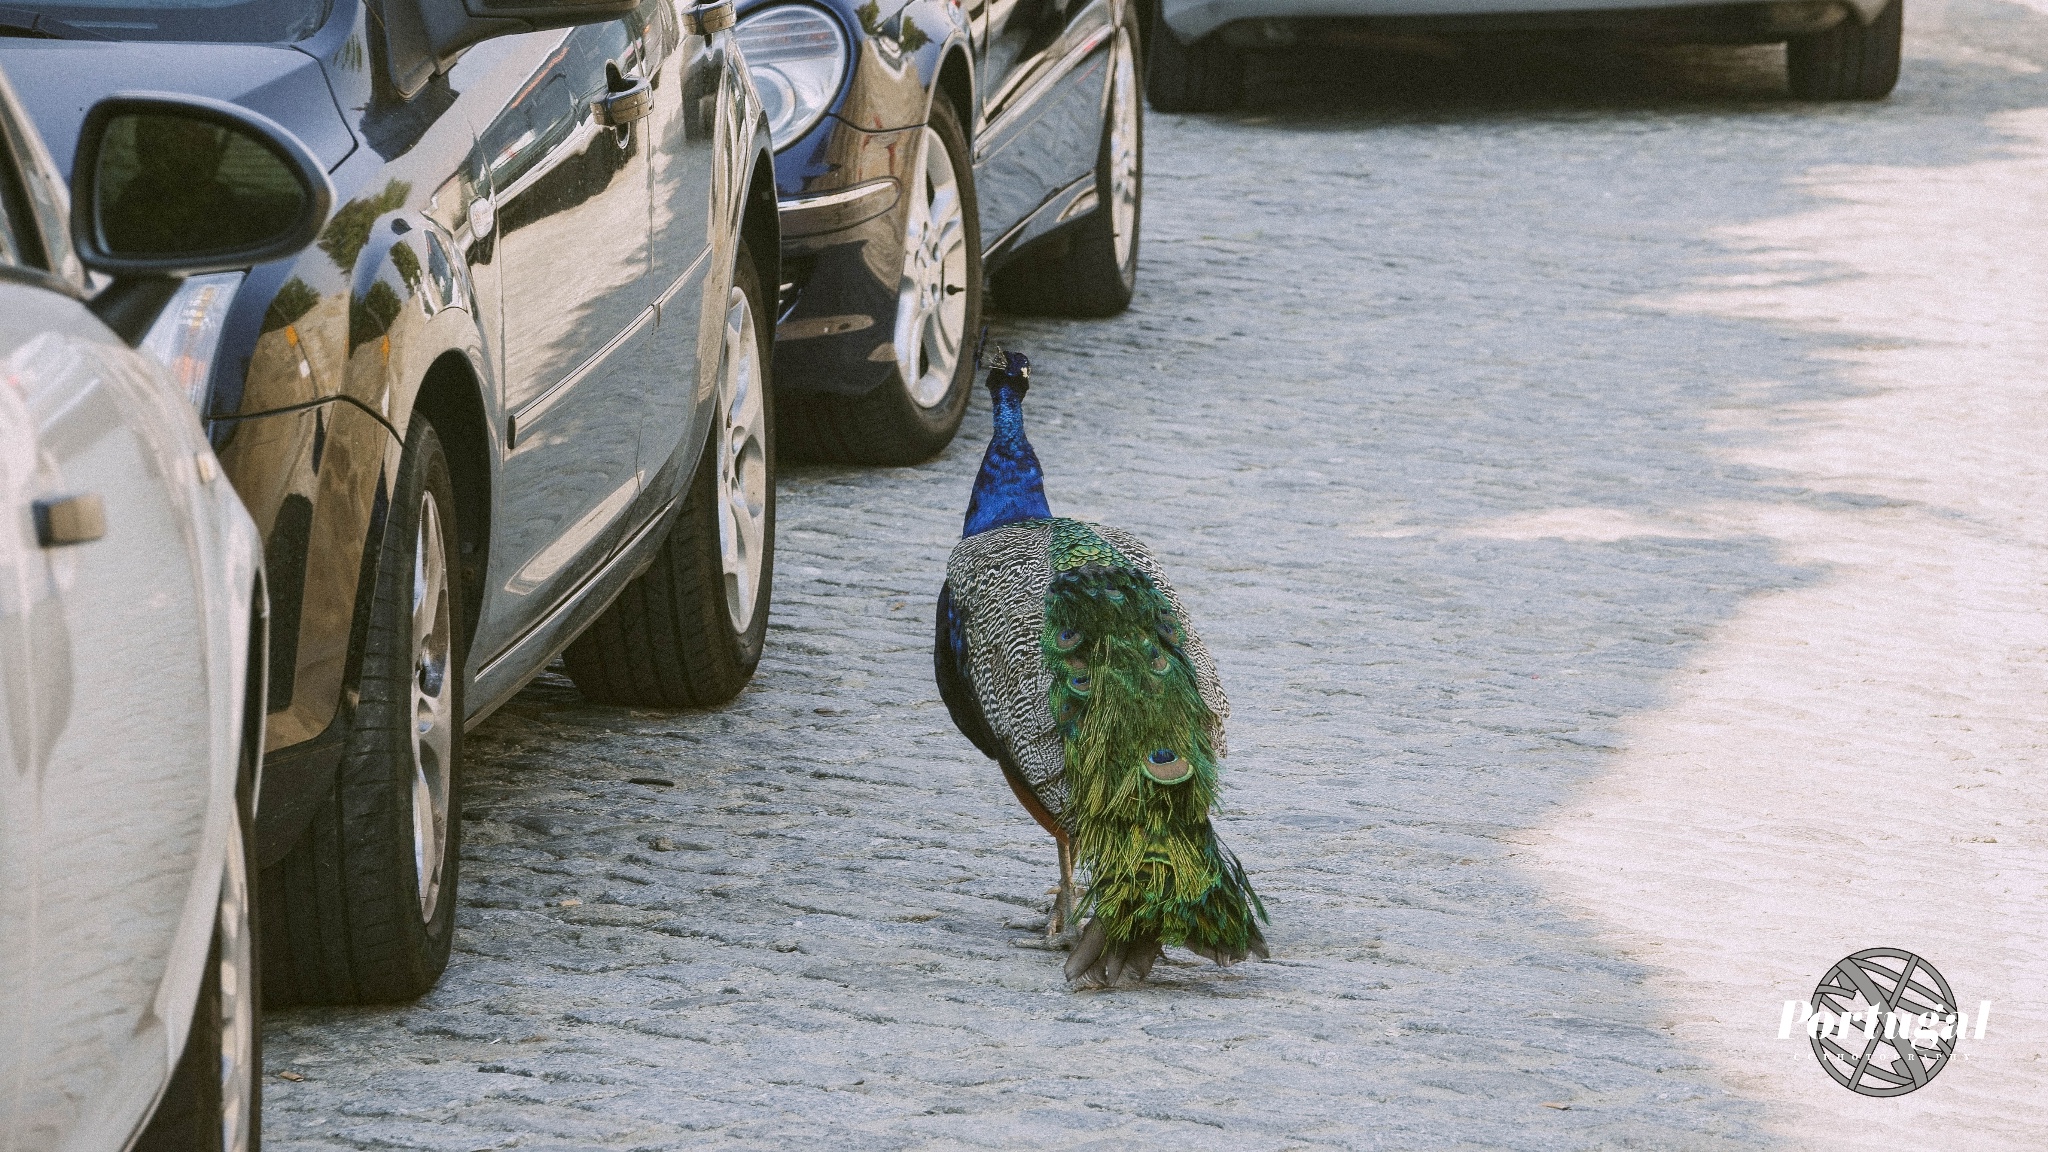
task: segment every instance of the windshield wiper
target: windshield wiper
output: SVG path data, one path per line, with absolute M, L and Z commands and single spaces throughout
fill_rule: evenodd
M 0 37 L 5 35 L 66 40 L 112 40 L 107 35 L 32 11 L 8 7 L 0 7 Z

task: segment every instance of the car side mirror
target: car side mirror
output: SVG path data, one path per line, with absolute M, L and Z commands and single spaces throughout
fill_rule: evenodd
M 334 202 L 332 186 L 317 160 L 293 134 L 269 119 L 227 102 L 181 95 L 124 92 L 102 101 L 88 112 L 81 129 L 72 180 L 72 235 L 81 260 L 89 269 L 116 277 L 180 277 L 238 269 L 292 255 L 316 239 Z
M 72 169 L 71 230 L 75 249 L 86 268 L 114 279 L 90 304 L 94 312 L 130 345 L 139 343 L 183 277 L 240 269 L 290 256 L 311 243 L 325 225 L 333 202 L 333 188 L 319 162 L 296 136 L 266 117 L 227 102 L 186 95 L 139 92 L 116 94 L 91 107 L 84 120 Z

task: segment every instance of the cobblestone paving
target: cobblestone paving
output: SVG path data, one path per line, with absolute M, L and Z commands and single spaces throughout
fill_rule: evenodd
M 1993 114 L 2048 104 L 2048 17 L 1990 0 L 1912 8 L 1901 91 L 1886 105 L 1815 108 L 1783 100 L 1778 49 L 1394 51 L 1328 64 L 1360 77 L 1326 86 L 1302 60 L 1261 75 L 1257 104 L 1233 117 L 1151 117 L 1143 286 L 1129 315 L 1101 323 L 1007 322 L 998 331 L 1038 365 L 1027 411 L 1056 512 L 1119 523 L 1151 542 L 1216 651 L 1234 705 L 1226 830 L 1273 912 L 1274 959 L 1222 971 L 1177 955 L 1141 991 L 1071 994 L 1060 980 L 1061 954 L 1031 947 L 1053 875 L 1053 848 L 948 719 L 929 677 L 931 605 L 988 426 L 984 397 L 943 459 L 905 470 L 789 469 L 783 479 L 776 614 L 759 680 L 727 710 L 679 715 L 586 707 L 567 680 L 549 674 L 474 734 L 459 951 L 440 989 L 409 1008 L 277 1012 L 267 1030 L 269 1081 L 267 1133 L 278 1148 L 1129 1148 L 1156 1142 L 1175 1149 L 1745 1147 L 1775 1143 L 1765 1104 L 1739 1095 L 1678 1040 L 1640 965 L 1608 948 L 1529 868 L 1515 840 L 1601 769 L 1629 718 L 1659 705 L 1675 672 L 1744 599 L 1819 579 L 1753 535 L 1519 538 L 1472 527 L 1563 507 L 1651 517 L 1703 500 L 1830 507 L 1846 498 L 1729 461 L 1723 409 L 1826 400 L 1847 388 L 1828 342 L 1761 321 L 1714 318 L 1645 303 L 1740 269 L 1712 232 L 1804 207 L 1800 178 L 1825 164 L 1959 165 L 1997 150 Z

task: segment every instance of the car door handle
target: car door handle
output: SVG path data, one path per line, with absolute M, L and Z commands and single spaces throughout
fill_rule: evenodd
M 613 65 L 607 65 L 607 93 L 600 103 L 600 120 L 606 127 L 623 128 L 649 115 L 653 106 L 652 90 L 648 80 L 642 77 L 623 74 Z
M 732 27 L 737 21 L 733 0 L 716 0 L 712 3 L 701 4 L 685 10 L 681 15 L 684 32 L 708 37 L 716 33 Z
M 105 519 L 102 498 L 96 494 L 83 494 L 74 496 L 33 502 L 33 510 L 38 542 L 41 547 L 48 548 L 79 544 L 99 540 L 105 535 Z

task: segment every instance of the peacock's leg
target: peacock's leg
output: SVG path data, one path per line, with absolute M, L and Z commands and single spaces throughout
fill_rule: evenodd
M 1047 927 L 1048 938 L 1058 938 L 1065 930 L 1072 915 L 1075 902 L 1075 892 L 1073 880 L 1073 854 L 1069 840 L 1063 836 L 1056 838 L 1059 872 L 1059 881 Z

